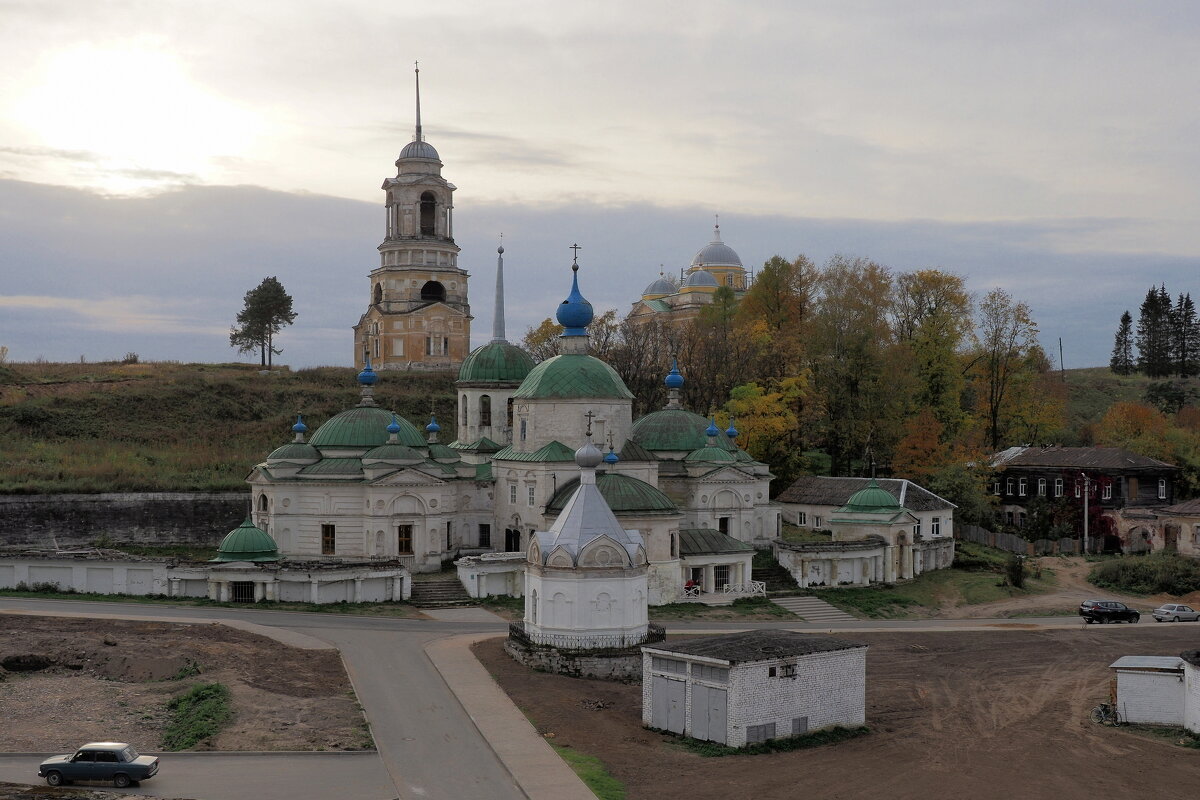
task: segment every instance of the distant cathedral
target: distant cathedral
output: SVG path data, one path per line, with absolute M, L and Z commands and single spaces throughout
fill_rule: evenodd
M 363 368 L 369 360 L 374 369 L 450 369 L 462 364 L 470 350 L 470 325 L 472 318 L 468 301 L 468 272 L 458 267 L 459 248 L 453 238 L 453 193 L 456 187 L 441 176 L 442 161 L 434 147 L 424 140 L 421 123 L 418 69 L 416 95 L 416 123 L 413 141 L 406 145 L 395 162 L 397 176 L 386 178 L 381 187 L 385 193 L 385 238 L 379 246 L 380 265 L 370 273 L 370 302 L 354 329 L 356 367 Z
M 748 275 L 737 253 L 722 241 L 719 224 L 714 227 L 713 241 L 696 253 L 689 267 L 680 270 L 680 278 L 677 282 L 674 276 L 660 272 L 660 277 L 646 287 L 640 300 L 634 302 L 628 317 L 631 321 L 642 322 L 653 320 L 680 322 L 693 319 L 705 305 L 711 304 L 718 289 L 725 286 L 734 292 L 735 299 L 739 300 L 745 293 L 752 277 Z

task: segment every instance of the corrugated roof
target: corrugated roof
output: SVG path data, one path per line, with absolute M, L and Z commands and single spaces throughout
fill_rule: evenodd
M 1021 467 L 1046 467 L 1076 469 L 1140 470 L 1177 470 L 1174 465 L 1120 448 L 1102 447 L 1055 447 L 1033 447 L 1009 448 L 993 457 L 993 466 L 1004 468 Z
M 680 537 L 679 550 L 681 556 L 706 555 L 750 551 L 754 549 L 752 545 L 735 539 L 717 530 L 711 529 L 680 529 Z
M 672 640 L 643 647 L 643 649 L 706 657 L 725 661 L 731 664 L 773 660 L 794 656 L 861 648 L 866 644 L 826 636 L 779 630 L 755 630 L 739 633 L 678 641 Z
M 561 354 L 539 364 L 531 370 L 514 394 L 513 398 L 601 398 L 632 399 L 633 395 L 613 368 L 604 362 L 591 356 L 579 354 Z
M 664 514 L 678 514 L 678 508 L 665 494 L 655 487 L 639 479 L 622 474 L 605 472 L 597 475 L 596 482 L 598 489 L 613 512 Z M 562 510 L 581 482 L 576 477 L 561 485 L 546 506 L 547 512 L 558 512 Z
M 1200 515 L 1200 498 L 1196 498 L 1191 500 L 1164 508 L 1159 510 L 1159 513 L 1166 513 L 1182 515 Z
M 1110 668 L 1127 669 L 1174 670 L 1182 670 L 1184 663 L 1180 657 L 1174 656 L 1125 656 L 1110 664 Z
M 802 476 L 776 498 L 777 502 L 804 505 L 826 505 L 843 507 L 852 495 L 869 485 L 871 478 L 808 476 Z M 957 508 L 954 504 L 910 481 L 903 479 L 875 479 L 879 486 L 893 496 L 901 506 L 911 511 L 936 511 Z
M 656 456 L 633 440 L 626 440 L 618 454 L 621 461 L 653 461 L 657 460 Z
M 362 475 L 361 461 L 357 458 L 325 458 L 315 464 L 303 468 L 299 474 L 308 475 L 322 474 L 327 475 Z

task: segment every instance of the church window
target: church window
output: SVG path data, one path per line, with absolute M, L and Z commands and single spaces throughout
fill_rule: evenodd
M 530 506 L 534 506 L 536 503 L 536 487 L 531 485 L 527 487 L 527 504 Z
M 413 554 L 413 526 L 410 524 L 397 525 L 398 554 Z
M 730 519 L 727 517 L 722 517 L 718 519 L 718 528 L 721 533 L 728 535 L 729 531 L 730 524 Z
M 460 425 L 467 426 L 468 422 L 468 404 L 467 397 L 464 393 L 461 398 L 460 404 L 461 414 L 461 420 Z
M 916 523 L 913 526 L 914 541 L 918 540 L 922 533 L 921 529 L 922 525 L 921 520 L 918 519 Z
M 676 535 L 673 531 L 670 534 L 670 554 L 673 558 L 677 555 L 677 548 Z
M 373 339 L 373 355 L 377 360 L 380 355 L 380 343 L 378 338 Z
M 432 192 L 427 192 L 422 193 L 420 200 L 420 233 L 423 235 L 435 235 L 435 222 L 436 200 Z
M 333 555 L 335 552 L 335 543 L 336 537 L 335 526 L 331 524 L 321 524 L 321 551 L 323 555 Z
M 538 620 L 538 593 L 536 589 L 532 591 L 531 598 L 531 620 L 535 625 Z
M 510 504 L 515 504 L 517 501 L 517 487 L 514 485 L 509 485 L 509 500 Z
M 450 550 L 452 546 L 452 541 L 453 523 L 449 519 L 446 523 L 446 551 Z
M 259 507 L 260 511 L 267 511 L 269 502 L 267 496 L 263 493 L 259 498 Z
M 404 340 L 398 337 L 392 339 L 392 356 L 404 356 Z
M 526 440 L 527 428 L 527 421 L 523 419 L 520 422 L 520 439 L 522 442 Z
M 383 301 L 383 297 L 382 284 L 376 284 L 374 288 L 374 303 L 377 304 L 381 303 Z
M 506 405 L 506 426 L 511 430 L 513 423 L 513 410 L 514 402 L 512 398 L 508 398 Z
M 448 337 L 426 336 L 426 355 L 445 355 L 448 350 Z
M 480 425 L 486 427 L 490 427 L 492 423 L 491 420 L 491 400 L 490 396 L 485 394 L 480 397 Z
M 491 539 L 490 524 L 486 523 L 480 523 L 478 527 L 479 535 L 478 547 L 491 547 Z
M 431 280 L 422 285 L 420 293 L 423 302 L 444 302 L 446 299 L 446 291 L 444 286 L 439 281 Z

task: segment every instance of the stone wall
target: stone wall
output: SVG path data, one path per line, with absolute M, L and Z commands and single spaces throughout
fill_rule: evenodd
M 220 493 L 123 493 L 44 495 L 0 495 L 0 546 L 20 546 L 70 548 L 92 546 L 98 540 L 113 543 L 156 545 L 181 544 L 216 546 L 226 534 L 247 516 L 249 492 Z
M 518 662 L 537 670 L 577 677 L 623 681 L 640 680 L 642 673 L 642 655 L 639 647 L 591 651 L 585 650 L 568 650 L 545 646 L 531 645 L 511 637 L 505 641 L 505 650 Z

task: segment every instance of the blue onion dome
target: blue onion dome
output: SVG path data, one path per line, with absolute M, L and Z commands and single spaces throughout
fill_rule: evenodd
M 732 439 L 736 439 L 739 434 L 739 432 L 734 425 L 732 418 L 731 419 L 729 428 L 725 432 L 728 437 Z
M 357 381 L 364 386 L 372 386 L 378 381 L 378 376 L 372 368 L 369 357 L 365 361 L 364 369 L 357 375 Z
M 715 437 L 719 436 L 721 432 L 717 426 L 715 425 L 715 421 L 710 417 L 709 425 L 705 432 L 706 436 Z
M 685 382 L 684 376 L 678 370 L 677 362 L 674 358 L 671 370 L 664 379 L 665 386 L 669 389 L 681 389 Z
M 293 432 L 302 434 L 307 432 L 308 428 L 303 421 L 302 416 L 298 414 L 296 423 L 291 428 Z
M 608 452 L 603 459 L 606 464 L 612 465 L 618 463 L 620 460 L 619 456 L 615 453 L 611 445 Z
M 715 288 L 720 286 L 713 274 L 703 269 L 698 269 L 688 274 L 683 284 L 684 288 L 694 287 Z
M 430 421 L 427 425 L 425 429 L 428 433 L 437 433 L 441 431 L 440 425 L 438 424 L 434 415 L 431 415 Z
M 400 433 L 401 427 L 396 418 L 395 414 L 393 414 L 390 422 L 386 428 L 388 433 L 394 435 Z
M 560 305 L 556 313 L 557 321 L 565 328 L 563 336 L 581 336 L 586 335 L 586 329 L 593 319 L 594 314 L 592 306 L 582 295 L 579 290 L 577 277 L 578 273 L 578 263 L 573 263 L 572 268 L 573 273 L 571 293 Z
M 578 466 L 585 469 L 593 469 L 599 465 L 603 460 L 603 456 L 601 452 L 592 442 L 590 437 L 585 444 L 575 452 L 575 461 Z

